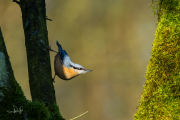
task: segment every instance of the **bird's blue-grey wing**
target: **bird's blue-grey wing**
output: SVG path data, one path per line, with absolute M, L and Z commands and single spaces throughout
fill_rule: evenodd
M 72 63 L 73 63 L 69 56 L 68 55 L 65 50 L 64 51 L 58 41 L 56 43 L 59 49 L 59 50 L 61 61 L 65 66 L 69 68 Z

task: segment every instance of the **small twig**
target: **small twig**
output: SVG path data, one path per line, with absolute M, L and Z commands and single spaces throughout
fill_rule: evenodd
M 47 18 L 49 16 L 46 16 L 46 18 L 47 20 L 52 21 L 52 19 Z
M 44 45 L 44 47 L 48 50 L 58 53 L 60 52 L 57 52 L 51 49 L 51 47 L 52 46 L 48 47 Z
M 83 116 L 85 114 L 89 112 L 87 111 L 82 114 L 78 116 L 71 119 L 69 120 L 74 120 L 78 118 Z
M 49 48 L 49 50 L 54 52 L 58 53 L 60 52 L 57 52 L 51 49 L 51 45 Z
M 13 0 L 13 2 L 16 2 L 19 6 L 20 4 L 20 2 L 16 0 Z

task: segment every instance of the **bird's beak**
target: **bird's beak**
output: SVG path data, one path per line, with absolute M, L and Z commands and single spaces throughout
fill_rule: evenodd
M 91 70 L 85 69 L 87 70 L 84 71 L 89 72 L 93 71 Z

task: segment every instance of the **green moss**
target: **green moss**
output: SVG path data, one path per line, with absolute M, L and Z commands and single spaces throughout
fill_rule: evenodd
M 51 115 L 50 118 L 50 120 L 59 120 L 60 117 L 62 119 L 60 120 L 65 120 L 61 115 L 59 110 L 59 106 L 56 104 L 52 104 L 54 105 L 49 108 L 50 110 L 49 111 Z
M 144 87 L 144 91 L 141 97 L 140 104 L 137 112 L 134 116 L 134 120 L 150 120 L 148 119 L 157 120 L 176 120 L 180 119 L 180 63 L 180 15 L 178 11 L 180 10 L 179 5 L 180 1 L 175 0 L 163 1 L 165 0 L 160 0 L 162 8 L 161 10 L 167 11 L 162 13 L 161 16 L 159 24 L 158 22 L 158 27 L 156 31 L 155 38 L 153 45 L 151 56 L 151 58 L 148 65 L 146 75 L 146 81 Z
M 18 120 L 22 120 L 24 119 L 24 115 L 27 114 L 28 120 L 59 120 L 60 117 L 61 119 L 62 120 L 66 120 L 60 115 L 59 110 L 59 108 L 55 103 L 53 107 L 52 105 L 51 108 L 46 107 L 44 103 L 36 100 L 32 102 L 26 99 L 23 92 L 22 92 L 21 88 L 18 84 L 14 84 L 14 86 L 8 87 L 4 87 L 0 89 L 3 94 L 3 96 L 0 96 L 1 97 L 3 98 L 1 102 L 0 100 L 0 120 L 11 120 L 15 119 Z M 19 114 L 19 112 L 15 113 L 10 113 L 6 111 L 12 111 L 14 110 L 13 106 L 15 105 L 19 110 L 20 106 L 22 109 L 23 110 L 22 113 Z M 22 105 L 24 107 L 21 107 Z M 52 112 L 53 111 L 55 112 Z
M 180 4 L 179 0 L 152 0 L 152 4 L 151 2 L 150 7 L 152 8 L 154 15 L 157 14 L 158 14 L 158 21 L 160 21 L 160 19 L 163 14 L 173 13 L 177 14 L 175 13 L 180 12 Z
M 29 100 L 27 104 L 25 104 L 24 110 L 25 114 L 26 112 L 28 117 L 29 118 L 33 120 L 49 120 L 50 118 L 50 113 L 47 107 L 44 106 L 44 103 L 41 103 L 37 101 L 31 102 Z

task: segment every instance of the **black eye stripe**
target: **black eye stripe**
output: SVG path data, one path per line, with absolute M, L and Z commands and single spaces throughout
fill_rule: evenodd
M 75 69 L 82 70 L 86 70 L 83 68 L 79 68 L 71 66 Z
M 85 68 L 73 67 L 75 66 L 69 65 L 75 69 L 80 70 L 87 70 Z

